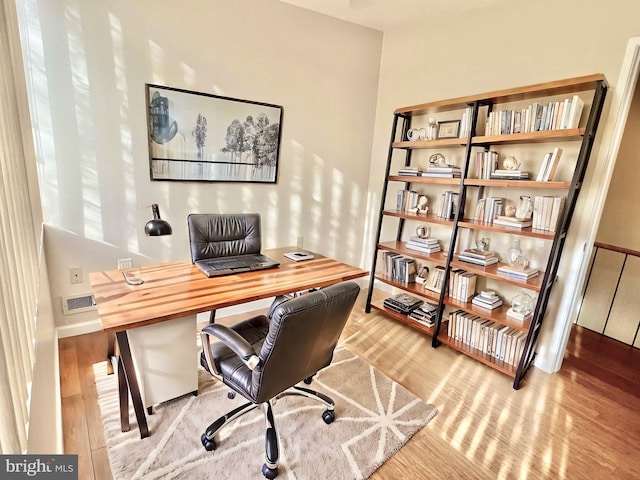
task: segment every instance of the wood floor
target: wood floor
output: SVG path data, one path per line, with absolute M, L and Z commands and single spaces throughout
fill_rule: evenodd
M 534 368 L 528 373 L 519 391 L 512 390 L 512 380 L 444 346 L 432 349 L 429 338 L 378 313 L 365 314 L 361 303 L 354 311 L 341 340 L 349 349 L 438 409 L 439 414 L 373 475 L 372 479 L 440 479 L 636 479 L 640 478 L 640 366 L 640 351 L 606 338 L 580 327 L 574 327 L 561 373 L 551 375 Z M 79 479 L 110 480 L 111 475 L 105 447 L 92 370 L 93 363 L 103 361 L 106 353 L 106 336 L 100 332 L 60 340 L 61 384 L 65 453 L 79 453 Z M 236 320 L 227 316 L 221 323 Z

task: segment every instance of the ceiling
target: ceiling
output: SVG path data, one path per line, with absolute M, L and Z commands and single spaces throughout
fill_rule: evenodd
M 400 26 L 407 26 L 420 23 L 445 16 L 462 15 L 484 8 L 490 5 L 504 2 L 509 0 L 280 0 L 280 1 L 316 12 L 382 31 L 392 30 Z

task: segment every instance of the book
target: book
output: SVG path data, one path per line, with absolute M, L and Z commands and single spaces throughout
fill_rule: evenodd
M 478 258 L 469 256 L 463 253 L 458 255 L 458 260 L 460 261 L 469 263 L 481 266 L 487 266 L 495 264 L 499 261 L 498 257 Z
M 405 293 L 401 293 L 385 299 L 383 303 L 385 307 L 389 308 L 400 313 L 408 314 L 412 311 L 420 306 L 424 302 L 417 298 Z
M 530 267 L 523 270 L 518 269 L 514 267 L 507 265 L 503 265 L 497 268 L 497 272 L 498 274 L 513 278 L 525 280 L 538 276 L 539 272 L 537 269 Z
M 500 173 L 496 171 L 490 174 L 490 179 L 503 180 L 529 180 L 529 172 L 513 171 L 507 171 L 508 173 Z
M 509 308 L 506 313 L 506 316 L 511 319 L 516 321 L 523 322 L 530 320 L 533 316 L 533 312 L 529 312 L 523 313 L 514 311 L 513 308 Z
M 480 294 L 473 297 L 472 302 L 473 305 L 490 310 L 495 309 L 503 305 L 503 300 L 499 296 L 495 295 L 492 297 L 487 297 Z
M 558 225 L 558 221 L 561 217 L 562 212 L 563 212 L 566 200 L 566 197 L 562 196 L 563 197 L 554 197 L 552 207 L 552 211 L 549 226 L 549 231 L 556 232 Z
M 540 168 L 536 177 L 536 181 L 544 181 L 545 174 L 548 169 L 549 164 L 552 154 L 552 152 L 548 152 L 550 153 L 546 153 L 541 164 Z
M 577 95 L 573 95 L 571 102 L 571 107 L 569 115 L 567 122 L 567 128 L 572 129 L 578 128 L 580 123 L 581 116 L 583 109 L 584 105 L 584 101 Z
M 560 158 L 563 152 L 562 148 L 556 147 L 553 151 L 549 160 L 544 176 L 543 181 L 552 181 L 556 171 L 559 163 Z
M 492 221 L 496 225 L 500 225 L 505 226 L 522 229 L 522 228 L 531 227 L 533 223 L 532 219 L 517 219 L 514 217 L 509 217 L 499 216 Z
M 441 251 L 441 245 L 437 244 L 428 245 L 415 242 L 411 240 L 406 243 L 406 248 L 424 253 L 436 253 Z

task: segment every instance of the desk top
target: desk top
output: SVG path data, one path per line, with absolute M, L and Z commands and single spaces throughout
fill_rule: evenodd
M 295 247 L 287 247 L 279 249 L 266 250 L 261 253 L 280 262 L 280 266 L 272 269 L 208 278 L 189 261 L 154 264 L 126 270 L 144 280 L 143 284 L 135 286 L 126 283 L 121 270 L 115 270 L 90 273 L 89 277 L 103 328 L 105 332 L 116 332 L 181 317 L 288 293 L 326 286 L 343 281 L 366 276 L 369 272 L 314 253 L 315 259 L 295 262 L 284 257 L 284 253 L 299 250 Z

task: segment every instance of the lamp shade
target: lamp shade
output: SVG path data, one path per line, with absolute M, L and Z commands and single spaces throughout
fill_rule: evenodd
M 170 224 L 166 221 L 161 219 L 160 216 L 158 204 L 153 204 L 152 207 L 153 219 L 147 222 L 145 226 L 145 234 L 148 236 L 153 236 L 172 235 L 172 228 Z

